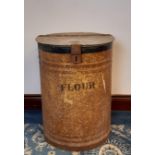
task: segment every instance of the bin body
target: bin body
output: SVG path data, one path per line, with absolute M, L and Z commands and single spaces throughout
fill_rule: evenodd
M 111 73 L 112 51 L 112 44 L 113 38 L 111 35 L 92 33 L 57 33 L 59 34 L 42 35 L 37 37 L 39 51 L 41 83 L 42 103 L 44 133 L 46 141 L 53 145 L 64 149 L 77 151 L 90 149 L 99 145 L 105 142 L 110 132 L 111 116 Z

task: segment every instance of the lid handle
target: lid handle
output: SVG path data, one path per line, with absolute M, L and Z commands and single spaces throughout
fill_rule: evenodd
M 82 62 L 81 49 L 81 48 L 80 44 L 72 44 L 71 47 L 71 62 L 75 64 L 78 64 Z

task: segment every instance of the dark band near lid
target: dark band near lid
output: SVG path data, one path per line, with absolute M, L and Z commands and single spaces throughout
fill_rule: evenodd
M 47 52 L 53 53 L 64 54 L 71 53 L 71 46 L 66 46 L 54 45 L 50 45 L 46 44 L 38 43 L 39 50 L 41 50 Z M 94 45 L 82 46 L 81 44 L 81 53 L 90 53 L 101 52 L 106 51 L 112 48 L 112 42 L 109 43 L 108 43 L 101 45 Z

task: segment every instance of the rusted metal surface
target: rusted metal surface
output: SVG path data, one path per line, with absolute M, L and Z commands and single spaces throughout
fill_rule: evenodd
M 105 142 L 108 136 L 110 131 L 111 117 L 111 67 L 112 51 L 111 47 L 106 50 L 101 51 L 92 53 L 81 53 L 82 47 L 84 45 L 72 45 L 69 47 L 71 52 L 63 54 L 57 53 L 48 52 L 40 48 L 39 50 L 40 60 L 41 83 L 42 93 L 42 100 L 44 132 L 47 141 L 52 144 L 59 147 L 70 150 L 74 150 L 78 151 L 92 148 L 100 144 Z

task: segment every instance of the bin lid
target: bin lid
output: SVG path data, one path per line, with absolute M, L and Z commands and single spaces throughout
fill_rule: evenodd
M 88 32 L 71 32 L 69 33 L 56 33 L 44 35 L 39 35 L 36 39 L 37 43 L 38 41 L 38 46 L 40 50 L 52 53 L 57 53 L 61 54 L 66 53 L 70 53 L 71 51 L 71 46 L 76 44 L 80 45 L 81 49 L 81 53 L 91 53 L 105 51 L 112 48 L 112 43 L 114 39 L 112 35 L 108 34 L 104 34 Z
M 114 39 L 112 35 L 108 34 L 104 34 L 88 32 L 71 32 L 69 33 L 56 33 L 44 35 L 39 35 L 36 39 L 37 42 L 43 44 L 53 45 L 64 46 L 69 46 L 73 44 L 78 44 L 87 46 L 92 45 L 98 45 L 110 43 L 114 40 L 112 39 Z

